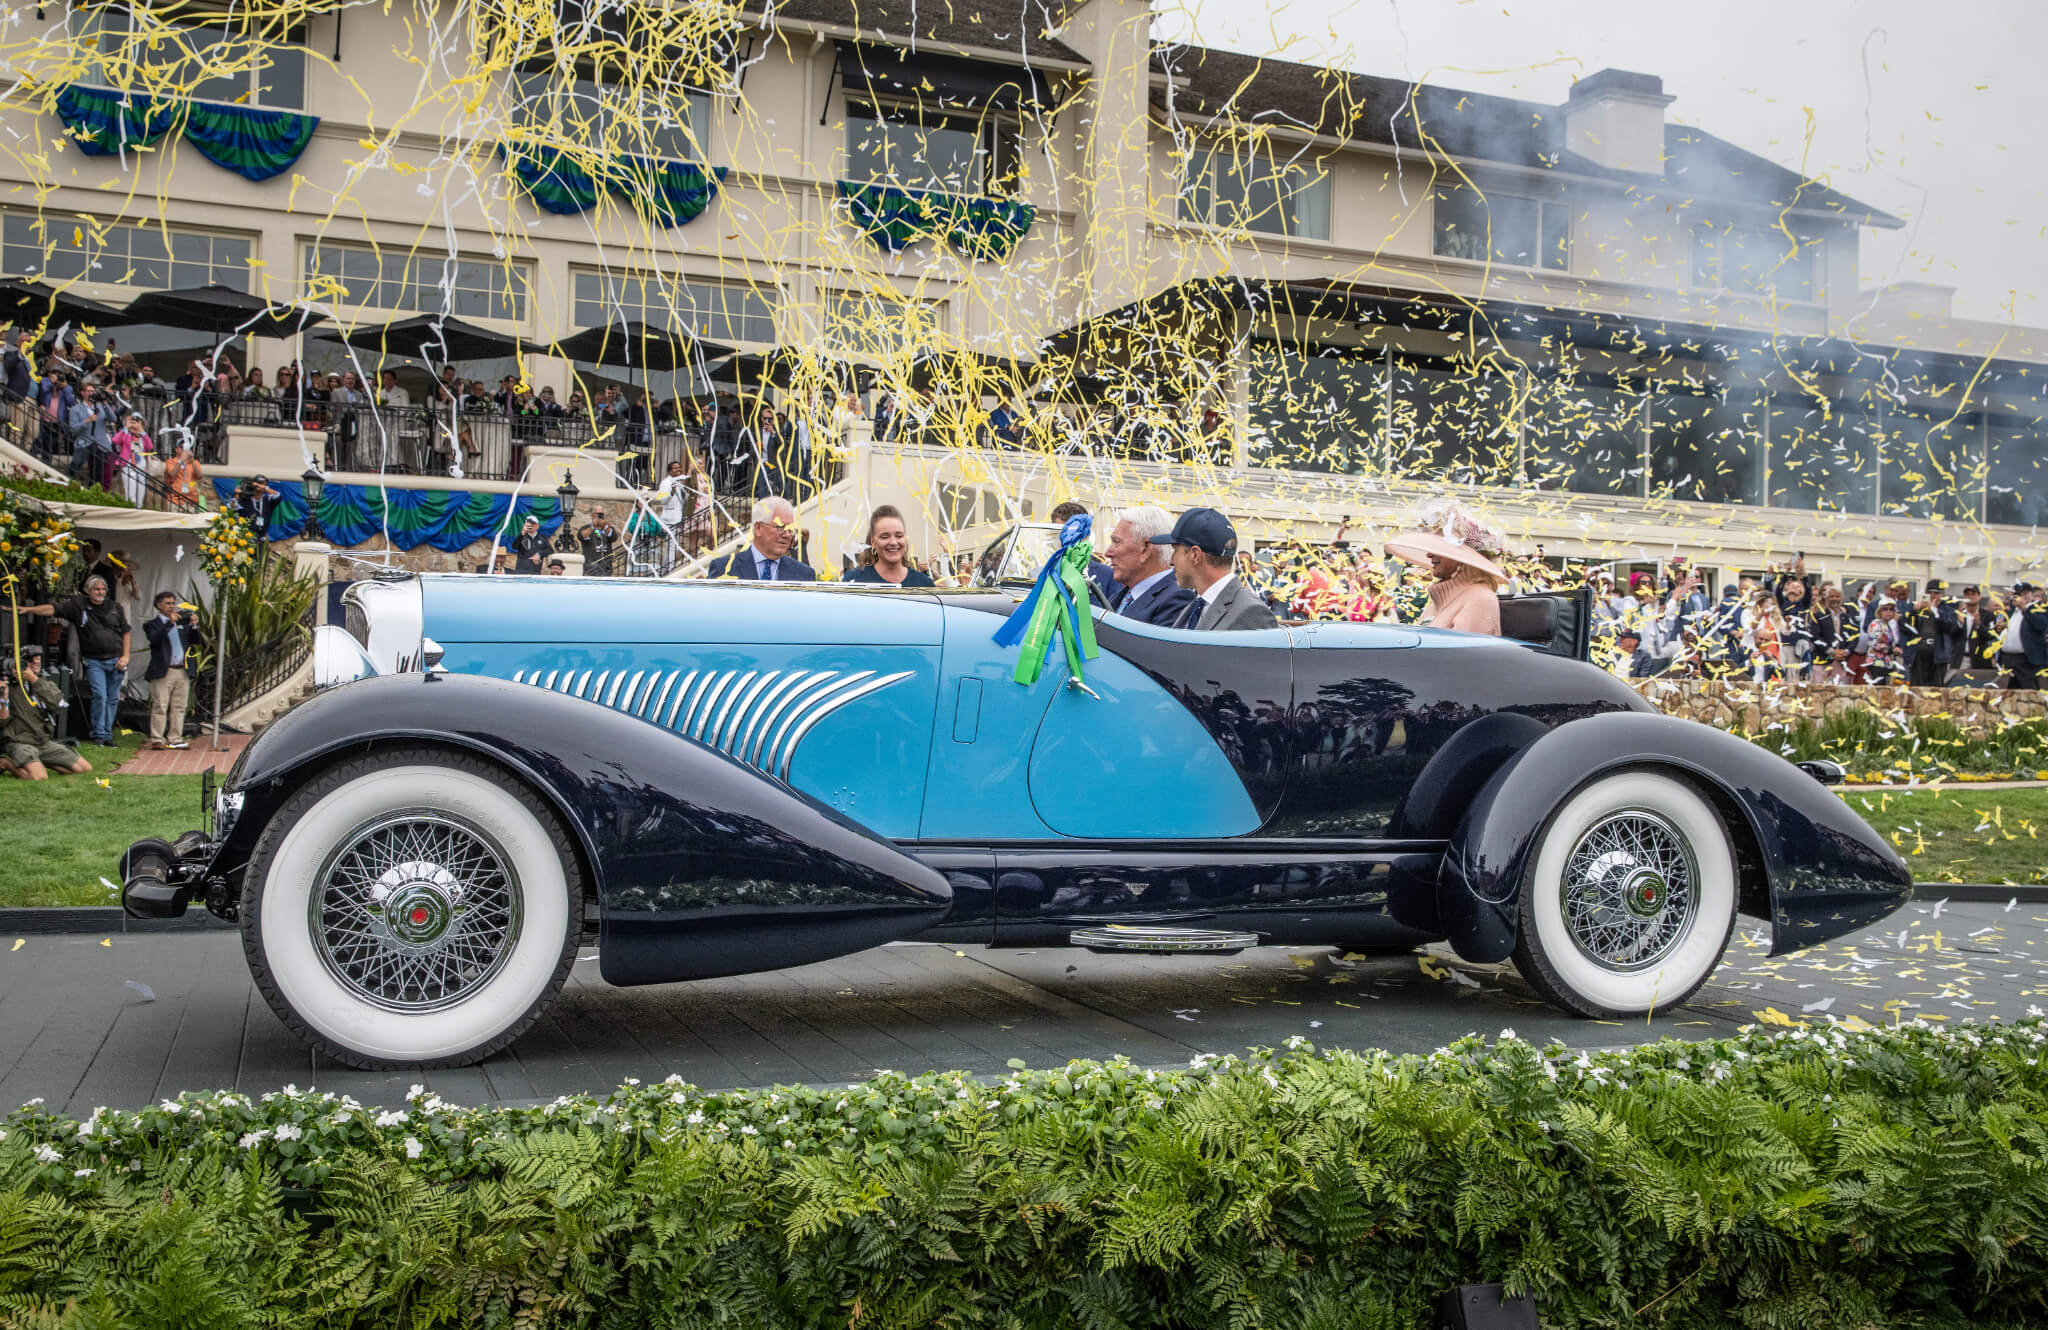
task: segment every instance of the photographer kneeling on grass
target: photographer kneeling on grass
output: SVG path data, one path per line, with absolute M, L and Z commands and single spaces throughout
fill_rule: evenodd
M 46 779 L 49 769 L 77 775 L 93 770 L 86 758 L 54 739 L 54 716 L 66 704 L 59 689 L 41 676 L 42 648 L 22 645 L 19 651 L 17 672 L 12 674 L 0 699 L 0 770 L 34 782 Z

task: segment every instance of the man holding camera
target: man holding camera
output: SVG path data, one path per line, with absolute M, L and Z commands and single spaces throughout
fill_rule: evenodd
M 0 770 L 32 782 L 46 779 L 50 770 L 80 775 L 92 771 L 89 761 L 54 738 L 55 718 L 66 704 L 55 683 L 41 676 L 42 648 L 26 644 L 20 647 L 18 672 L 8 679 L 5 689 L 0 691 Z
M 193 607 L 180 605 L 176 592 L 160 591 L 153 602 L 155 614 L 143 627 L 150 650 L 150 660 L 144 676 L 150 691 L 150 749 L 185 749 L 184 721 L 190 698 L 190 661 L 198 640 L 198 623 Z

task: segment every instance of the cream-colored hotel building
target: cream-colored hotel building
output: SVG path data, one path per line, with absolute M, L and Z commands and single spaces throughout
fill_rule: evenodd
M 1862 234 L 1902 223 L 1704 130 L 1673 123 L 1659 78 L 1610 69 L 1581 79 L 1561 106 L 1524 102 L 1157 41 L 1143 0 L 744 0 L 718 54 L 635 140 L 711 187 L 665 217 L 615 195 L 583 210 L 547 208 L 495 146 L 551 121 L 578 71 L 479 75 L 474 13 L 431 1 L 313 13 L 254 69 L 216 75 L 195 90 L 201 103 L 317 116 L 309 137 L 287 117 L 241 116 L 288 164 L 257 181 L 172 135 L 150 150 L 86 156 L 46 100 L 60 82 L 87 108 L 106 70 L 84 58 L 54 67 L 55 38 L 119 54 L 138 20 L 119 5 L 44 11 L 54 41 L 37 60 L 34 30 L 8 36 L 16 84 L 5 102 L 0 265 L 118 304 L 147 290 L 215 282 L 316 305 L 349 325 L 444 311 L 543 349 L 557 337 L 621 317 L 680 323 L 719 343 L 873 361 L 934 340 L 1032 360 L 1065 352 L 1191 419 L 1209 408 L 1225 423 L 1213 461 L 1147 460 L 1081 430 L 1059 454 L 878 444 L 857 424 L 842 476 L 802 517 L 828 551 L 874 502 L 904 503 L 919 548 L 1012 520 L 1042 520 L 1055 501 L 1217 503 L 1259 541 L 1384 533 L 1435 494 L 1463 494 L 1533 548 L 1627 562 L 1689 554 L 1715 569 L 1756 568 L 1797 551 L 1835 576 L 1888 572 L 2002 582 L 2039 564 L 2048 496 L 2048 334 L 1952 318 L 1944 288 L 1859 280 Z M 1012 230 L 991 248 L 928 237 L 892 252 L 864 186 L 880 181 L 997 211 Z M 567 391 L 573 367 L 536 350 L 523 360 L 528 380 Z M 177 369 L 177 337 L 141 329 L 128 344 Z M 187 0 L 196 49 L 228 38 Z M 259 340 L 248 356 L 273 370 L 296 348 Z M 339 348 L 306 341 L 308 364 L 341 365 Z M 607 116 L 634 114 L 587 80 Z

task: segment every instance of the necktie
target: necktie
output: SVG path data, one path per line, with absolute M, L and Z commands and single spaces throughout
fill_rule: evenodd
M 1176 626 L 1191 629 L 1196 628 L 1207 602 L 1198 595 L 1186 608 Z
M 772 582 L 776 581 L 776 564 L 764 558 L 757 553 L 756 558 L 759 575 L 764 581 Z

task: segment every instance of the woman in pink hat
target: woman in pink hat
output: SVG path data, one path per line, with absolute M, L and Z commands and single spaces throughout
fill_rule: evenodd
M 1438 520 L 1424 519 L 1430 528 L 1399 537 L 1384 546 L 1389 554 L 1429 567 L 1434 578 L 1427 591 L 1429 603 L 1422 620 L 1426 625 L 1442 629 L 1497 636 L 1501 633 L 1498 590 L 1509 579 L 1489 555 L 1502 553 L 1504 544 L 1499 535 L 1460 508 L 1451 505 Z

